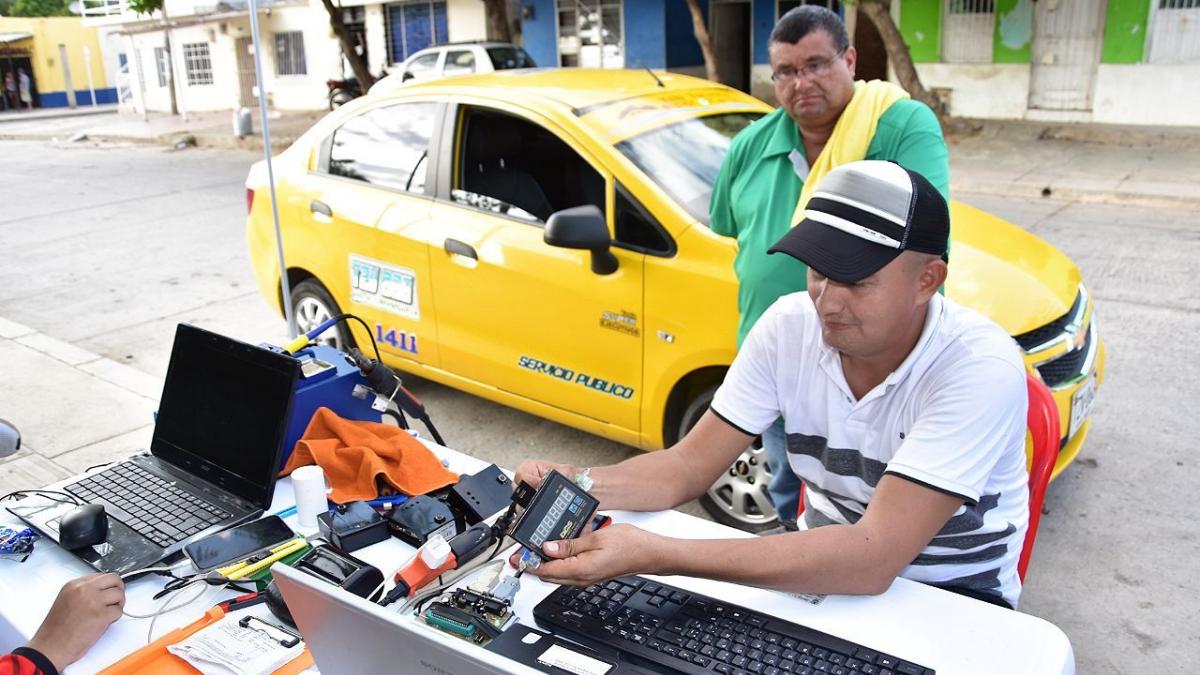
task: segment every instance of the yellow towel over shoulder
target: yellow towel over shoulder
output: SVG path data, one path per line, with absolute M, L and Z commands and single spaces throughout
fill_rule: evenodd
M 791 221 L 792 226 L 802 219 L 804 208 L 824 176 L 835 167 L 851 162 L 865 159 L 867 151 L 874 136 L 881 116 L 896 102 L 909 97 L 908 93 L 898 86 L 886 81 L 856 81 L 854 95 L 836 124 L 830 137 L 820 155 L 812 162 Z

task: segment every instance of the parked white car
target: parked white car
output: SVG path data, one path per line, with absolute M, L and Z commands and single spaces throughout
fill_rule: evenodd
M 487 73 L 502 70 L 537 67 L 535 63 L 525 50 L 510 43 L 502 42 L 465 42 L 433 46 L 414 53 L 386 77 L 378 80 L 372 88 L 371 92 L 392 90 L 408 82 L 425 81 L 460 75 Z

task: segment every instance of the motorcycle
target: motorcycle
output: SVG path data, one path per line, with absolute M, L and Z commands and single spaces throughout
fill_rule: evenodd
M 331 79 L 327 80 L 329 109 L 333 110 L 349 101 L 362 95 L 363 93 L 356 78 L 352 77 L 344 80 Z

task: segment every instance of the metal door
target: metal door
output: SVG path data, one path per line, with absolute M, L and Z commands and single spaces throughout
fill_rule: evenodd
M 1035 14 L 1030 101 L 1030 108 L 1049 110 L 1091 111 L 1097 66 L 1099 62 L 1102 44 L 1106 0 L 1041 0 L 1035 3 Z
M 236 38 L 235 49 L 237 62 L 239 89 L 239 105 L 249 107 L 254 106 L 256 102 L 254 94 L 255 80 L 255 71 L 253 59 L 253 47 L 252 38 L 248 37 Z

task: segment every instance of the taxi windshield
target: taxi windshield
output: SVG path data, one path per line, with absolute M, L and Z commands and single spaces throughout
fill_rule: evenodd
M 690 214 L 705 225 L 709 225 L 709 204 L 713 187 L 721 164 L 735 135 L 763 115 L 759 113 L 738 112 L 693 118 L 652 130 L 618 143 L 616 147 Z

